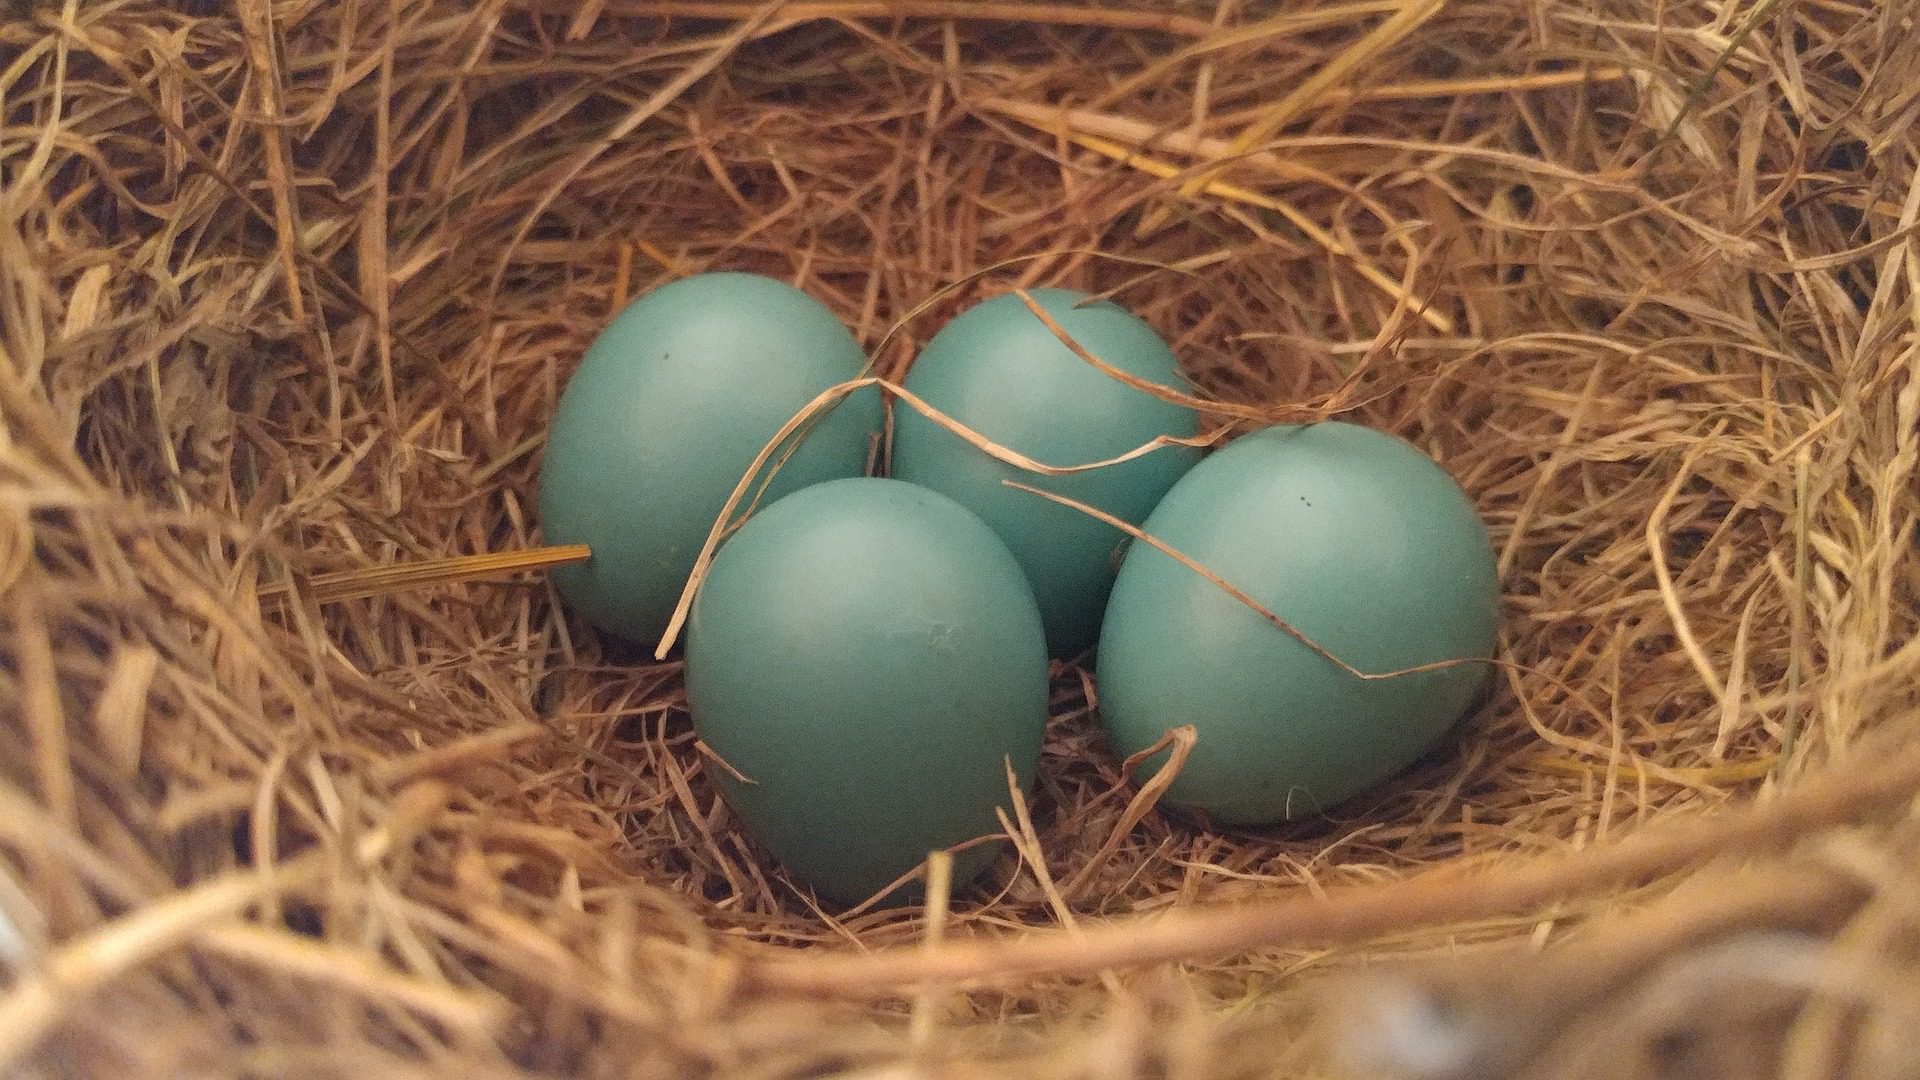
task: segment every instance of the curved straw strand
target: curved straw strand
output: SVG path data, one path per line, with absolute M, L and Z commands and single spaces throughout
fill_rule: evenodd
M 655 651 L 655 659 L 664 659 L 682 630 L 698 585 L 703 581 L 721 539 L 731 526 L 733 516 L 749 489 L 764 490 L 769 479 L 759 475 L 790 438 L 823 411 L 835 406 L 842 398 L 872 385 L 882 388 L 936 424 L 998 460 L 1027 472 L 1054 477 L 1109 467 L 1135 459 L 1162 448 L 1176 445 L 1208 447 L 1223 439 L 1230 429 L 1224 427 L 1195 437 L 1161 436 L 1110 459 L 1069 466 L 1058 466 L 1040 462 L 989 439 L 932 406 L 897 383 L 874 376 L 842 382 L 823 391 L 786 422 L 756 456 L 726 501 L 698 555 L 673 615 Z
M 1490 658 L 1460 658 L 1438 661 L 1382 673 L 1363 672 L 1326 649 L 1246 593 L 1209 569 L 1203 564 L 1136 526 L 1085 503 L 1011 480 L 1002 480 L 1005 486 L 1033 494 L 1078 511 L 1120 530 L 1136 540 L 1146 543 L 1179 562 L 1321 657 L 1355 678 L 1370 681 L 1385 680 L 1469 664 L 1491 664 Z
M 1156 398 L 1201 412 L 1270 424 L 1307 419 L 1325 419 L 1328 409 L 1308 406 L 1283 406 L 1278 408 L 1240 405 L 1193 396 L 1153 382 L 1109 364 L 1078 343 L 1055 318 L 1033 299 L 1025 289 L 1015 289 L 1014 293 L 1028 309 L 1055 337 L 1081 360 L 1110 378 Z

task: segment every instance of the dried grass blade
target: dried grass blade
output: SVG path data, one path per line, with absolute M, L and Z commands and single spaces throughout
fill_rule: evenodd
M 1333 254 L 1354 263 L 1356 272 L 1396 302 L 1405 304 L 1418 316 L 1442 334 L 1451 335 L 1456 331 L 1454 321 L 1429 303 L 1413 295 L 1397 280 L 1286 201 L 1217 179 L 1209 179 L 1198 191 L 1279 214 L 1314 242 Z M 1077 145 L 1154 176 L 1168 180 L 1181 175 L 1187 170 L 1149 155 L 1141 149 L 1124 146 L 1095 135 L 1055 128 L 1052 132 L 1061 135 Z M 1026 123 L 1026 116 L 1014 116 Z
M 764 963 L 744 973 L 748 985 L 769 991 L 867 998 L 892 995 L 905 986 L 959 982 L 1009 982 L 1045 975 L 1087 974 L 1122 967 L 1205 959 L 1262 947 L 1351 944 L 1389 935 L 1523 913 L 1578 896 L 1627 888 L 1714 858 L 1781 848 L 1812 830 L 1852 821 L 1883 806 L 1906 802 L 1920 790 L 1920 743 L 1878 748 L 1794 791 L 1732 813 L 1648 828 L 1623 840 L 1491 874 L 1437 870 L 1404 880 L 1259 903 L 1176 910 L 1159 916 L 1127 919 L 1074 934 L 1028 935 L 1014 940 L 953 943 L 932 954 L 919 949 Z
M 493 578 L 582 562 L 591 557 L 591 549 L 582 543 L 512 551 L 488 553 L 333 572 L 313 576 L 302 590 L 317 603 L 334 603 L 466 581 Z M 279 583 L 261 587 L 257 593 L 262 601 L 285 602 L 293 592 L 291 584 Z
M 1173 12 L 1042 3 L 1007 3 L 985 4 L 960 0 L 821 0 L 783 4 L 778 19 L 763 28 L 763 33 L 784 30 L 801 23 L 825 20 L 880 19 L 988 20 L 1053 26 L 1066 25 L 1154 31 L 1202 38 L 1214 29 L 1207 21 Z M 721 0 L 609 0 L 604 7 L 613 14 L 738 20 L 758 10 L 761 5 Z
M 1230 153 L 1235 156 L 1243 154 L 1269 139 L 1339 83 L 1375 57 L 1403 39 L 1444 7 L 1444 0 L 1410 0 L 1379 26 L 1355 42 L 1270 108 L 1232 140 Z M 1211 168 L 1190 180 L 1180 189 L 1183 195 L 1191 198 L 1215 177 Z M 1159 227 L 1157 222 L 1143 221 L 1140 232 L 1144 235 Z
M 734 517 L 753 489 L 764 490 L 772 474 L 762 475 L 776 457 L 791 454 L 794 447 L 789 441 L 847 396 L 867 387 L 880 387 L 936 424 L 998 460 L 1038 475 L 1058 476 L 1110 467 L 1172 445 L 1209 446 L 1228 435 L 1228 427 L 1194 437 L 1161 436 L 1111 459 L 1062 467 L 1040 462 L 990 440 L 932 406 L 897 383 L 875 377 L 865 377 L 829 387 L 804 406 L 779 429 L 749 465 L 718 515 L 696 560 L 675 611 L 655 651 L 655 659 L 664 659 L 682 631 L 698 586 L 704 580 L 720 542 L 735 522 Z
M 398 973 L 371 955 L 321 943 L 286 932 L 245 925 L 226 925 L 202 931 L 195 940 L 198 947 L 223 957 L 324 984 L 330 984 L 348 992 L 397 1005 L 471 1035 L 485 1034 L 504 1021 L 511 1011 L 507 1003 L 497 997 L 434 984 Z
M 1156 806 L 1183 769 L 1197 741 L 1197 730 L 1191 725 L 1183 725 L 1167 731 L 1151 745 L 1128 757 L 1121 765 L 1122 784 L 1127 782 L 1142 763 L 1160 752 L 1171 750 L 1168 760 L 1134 795 L 1102 845 L 1061 891 L 1069 901 L 1078 897 L 1136 827 Z
M 1413 296 L 1396 280 L 1285 201 L 1219 180 L 1209 180 L 1201 190 L 1205 193 L 1279 214 L 1317 244 L 1334 254 L 1354 262 L 1356 271 L 1398 303 L 1405 303 L 1419 316 L 1442 334 L 1451 335 L 1456 331 L 1453 321 L 1426 302 Z M 1184 171 L 1173 165 L 1091 136 L 1069 135 L 1078 144 L 1162 178 L 1172 178 Z
M 1465 665 L 1494 663 L 1485 658 L 1461 658 L 1444 660 L 1381 673 L 1363 672 L 1326 649 L 1236 586 L 1227 581 L 1198 561 L 1134 525 L 1080 501 L 1011 480 L 1002 480 L 1005 486 L 1033 494 L 1078 511 L 1103 522 L 1171 557 L 1260 616 L 1314 653 L 1353 677 L 1369 681 L 1388 680 Z

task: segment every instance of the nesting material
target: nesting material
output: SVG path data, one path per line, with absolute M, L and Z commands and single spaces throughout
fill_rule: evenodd
M 864 2 L 316 0 L 173 5 L 19 2 L 0 21 L 0 1070 L 24 1075 L 1236 1077 L 1911 1076 L 1919 1053 L 1920 889 L 1911 858 L 1920 775 L 1920 315 L 1920 7 L 1909 0 L 1747 4 L 1386 0 L 1320 5 Z M 1151 809 L 1098 737 L 1093 684 L 1063 670 L 1037 789 L 1006 821 L 1016 852 L 975 891 L 905 910 L 820 911 L 738 832 L 686 721 L 678 663 L 601 641 L 559 613 L 541 576 L 343 598 L 331 574 L 536 545 L 533 481 L 558 392 L 589 339 L 630 296 L 704 269 L 756 270 L 800 285 L 845 318 L 887 379 L 961 306 L 1019 285 L 1108 292 L 1165 334 L 1223 426 L 1336 414 L 1408 437 L 1459 478 L 1494 533 L 1506 598 L 1499 677 L 1486 705 L 1411 773 L 1326 820 L 1261 834 L 1205 831 Z

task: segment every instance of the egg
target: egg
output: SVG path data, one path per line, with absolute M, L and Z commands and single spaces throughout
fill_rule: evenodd
M 590 545 L 591 559 L 556 571 L 552 577 L 563 600 L 594 625 L 617 636 L 650 645 L 662 635 L 700 550 L 733 489 L 759 452 L 790 418 L 828 387 L 860 376 L 863 351 L 840 321 L 814 298 L 782 282 L 752 274 L 719 271 L 684 278 L 653 290 L 625 307 L 592 344 L 560 396 L 539 478 L 539 515 L 546 543 Z M 813 427 L 777 475 L 765 497 L 772 499 L 820 481 L 863 474 L 882 423 L 882 403 L 875 389 L 854 393 Z
M 987 438 L 1047 465 L 1072 466 L 1113 458 L 1162 435 L 1193 436 L 1197 419 L 1191 410 L 1115 380 L 1075 355 L 1014 293 L 974 305 L 939 330 L 913 362 L 903 383 L 909 392 Z M 1053 655 L 1071 658 L 1094 645 L 1124 534 L 1075 510 L 1002 485 L 1005 478 L 1057 492 L 1137 524 L 1198 457 L 1196 449 L 1169 446 L 1127 463 L 1060 477 L 1040 476 L 1001 462 L 902 404 L 896 410 L 891 475 L 944 493 L 979 515 L 1005 541 L 1024 569 L 1038 599 Z M 1151 327 L 1109 300 L 1083 305 L 1087 294 L 1063 289 L 1035 289 L 1029 294 L 1078 344 L 1110 366 L 1156 384 L 1174 387 L 1179 377 L 1175 355 Z
M 1363 673 L 1386 673 L 1447 660 L 1489 658 L 1496 645 L 1500 588 L 1490 538 L 1465 493 L 1437 463 L 1398 438 L 1351 423 L 1273 427 L 1238 439 L 1205 460 L 1175 485 L 1147 520 L 1144 531 L 1210 569 L 1334 655 Z M 1097 662 L 1100 708 L 1116 754 L 1130 755 L 1151 746 L 1167 729 L 1192 724 L 1198 742 L 1164 799 L 1224 825 L 1263 825 L 1319 813 L 1385 780 L 1428 751 L 1472 704 L 1489 670 L 1485 663 L 1467 663 L 1384 680 L 1364 680 L 1342 670 L 1180 562 L 1147 544 L 1135 542 L 1125 557 L 1107 610 Z M 1164 752 L 1147 764 L 1142 779 L 1166 763 Z
M 1048 663 L 1036 601 L 1011 553 L 979 518 L 945 496 L 892 479 L 856 478 L 826 482 L 788 496 L 752 516 L 720 550 L 695 598 L 688 625 L 686 689 L 695 732 L 724 763 L 712 775 L 746 828 L 798 880 L 832 901 L 849 904 L 867 899 L 941 849 L 1000 831 L 994 809 L 1009 805 L 1008 763 L 1025 787 L 1036 770 L 1048 705 Z M 955 855 L 955 887 L 965 884 L 991 860 L 997 847 L 985 843 Z

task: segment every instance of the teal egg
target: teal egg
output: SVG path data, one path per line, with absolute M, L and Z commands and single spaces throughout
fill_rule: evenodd
M 567 384 L 554 417 L 539 480 L 539 515 L 547 544 L 587 543 L 593 557 L 552 573 L 562 599 L 591 623 L 618 636 L 651 645 L 663 633 L 701 547 L 730 494 L 759 451 L 788 420 L 828 387 L 860 376 L 864 353 L 845 327 L 822 304 L 789 285 L 753 274 L 722 272 L 697 275 L 664 285 L 630 303 L 595 340 Z M 780 471 L 766 497 L 772 499 L 820 481 L 863 474 L 883 418 L 877 389 L 853 394 L 815 426 Z
M 1403 440 L 1354 424 L 1273 427 L 1238 439 L 1196 466 L 1166 496 L 1147 521 L 1145 531 L 1205 566 L 1360 672 L 1383 673 L 1451 659 L 1491 657 L 1496 644 L 1500 584 L 1487 532 L 1464 492 L 1439 465 Z M 1364 680 L 1345 672 L 1179 562 L 1146 544 L 1135 544 L 1124 559 L 1107 611 L 1098 659 L 1100 706 L 1117 755 L 1146 749 L 1168 729 L 1191 723 L 1199 736 L 1191 756 L 1165 796 L 1169 805 L 1198 811 L 1220 824 L 1263 825 L 1321 812 L 1394 775 L 1432 747 L 1472 703 L 1488 672 L 1487 664 L 1465 664 L 1386 680 Z M 1143 779 L 1165 762 L 1164 754 L 1148 764 Z
M 823 483 L 786 497 L 750 518 L 719 552 L 696 598 L 689 621 L 686 672 L 689 705 L 697 735 L 750 784 L 717 767 L 714 778 L 749 832 L 800 881 L 830 900 L 851 904 L 866 899 L 922 862 L 930 852 L 1000 831 L 994 809 L 1009 804 L 1008 761 L 1026 786 L 1036 770 L 1048 708 L 1048 662 L 1036 602 L 1013 556 L 979 518 L 945 496 L 891 479 L 855 478 Z M 991 860 L 997 847 L 988 843 L 956 855 L 954 886 L 964 885 Z
M 987 438 L 1045 464 L 1067 466 L 1113 458 L 1162 435 L 1193 436 L 1197 430 L 1195 413 L 1111 378 L 1075 355 L 1013 293 L 983 302 L 953 319 L 932 338 L 912 364 L 903 384 L 908 391 Z M 1058 477 L 1039 476 L 1000 462 L 902 404 L 896 407 L 891 475 L 947 494 L 983 518 L 1012 550 L 1034 587 L 1054 656 L 1072 657 L 1095 644 L 1124 533 L 1072 509 L 1002 485 L 1008 479 L 1063 494 L 1137 525 L 1200 454 L 1192 448 L 1171 446 L 1118 466 Z M 1029 294 L 1077 343 L 1109 365 L 1155 384 L 1178 387 L 1176 357 L 1152 328 L 1111 301 L 1079 306 L 1087 294 L 1063 289 L 1035 289 Z

